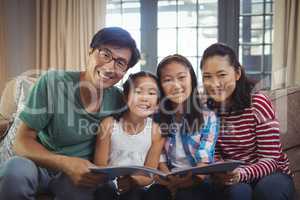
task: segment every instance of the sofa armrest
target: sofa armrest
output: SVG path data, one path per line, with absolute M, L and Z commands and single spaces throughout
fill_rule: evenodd
M 0 101 L 0 115 L 1 113 L 0 120 L 2 115 L 2 118 L 7 119 L 9 120 L 13 118 L 13 114 L 15 113 L 17 109 L 16 94 L 16 79 L 11 79 L 6 85 L 2 93 L 2 95 Z
M 7 129 L 9 128 L 10 124 L 10 122 L 9 121 L 4 119 L 0 119 L 0 141 L 4 138 L 6 133 L 7 133 Z

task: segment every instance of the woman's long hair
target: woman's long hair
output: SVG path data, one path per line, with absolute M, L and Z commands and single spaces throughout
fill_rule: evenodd
M 234 51 L 232 48 L 224 44 L 220 43 L 215 43 L 207 48 L 204 52 L 202 58 L 200 65 L 201 70 L 207 59 L 216 56 L 228 57 L 230 65 L 234 68 L 235 71 L 241 70 L 241 74 L 240 79 L 236 81 L 236 87 L 232 95 L 232 99 L 231 103 L 227 108 L 226 106 L 225 111 L 228 113 L 238 113 L 242 112 L 245 108 L 247 108 L 251 106 L 251 93 L 255 85 L 254 81 L 251 80 L 247 78 L 244 68 L 240 64 Z M 212 98 L 208 98 L 208 104 L 209 108 L 220 110 L 219 106 Z

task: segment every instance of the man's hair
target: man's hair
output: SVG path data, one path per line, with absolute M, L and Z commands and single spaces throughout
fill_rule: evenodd
M 138 49 L 135 41 L 132 37 L 129 32 L 119 27 L 107 27 L 100 30 L 94 35 L 90 44 L 90 48 L 94 49 L 98 48 L 102 45 L 114 45 L 123 48 L 128 48 L 130 49 L 132 54 L 130 60 L 128 64 L 128 68 L 132 67 L 133 66 L 137 63 L 140 58 L 140 53 Z

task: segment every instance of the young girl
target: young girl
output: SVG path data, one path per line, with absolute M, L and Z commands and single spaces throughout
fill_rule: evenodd
M 210 107 L 216 109 L 221 117 L 221 130 L 216 147 L 216 155 L 222 159 L 232 159 L 245 161 L 245 165 L 228 174 L 219 174 L 215 175 L 215 180 L 223 187 L 217 192 L 219 200 L 224 198 L 238 200 L 249 200 L 253 199 L 258 200 L 266 200 L 293 199 L 293 183 L 287 157 L 282 151 L 280 140 L 280 136 L 279 123 L 275 117 L 275 113 L 268 98 L 260 92 L 252 93 L 254 84 L 249 81 L 233 50 L 226 45 L 217 43 L 212 45 L 206 49 L 202 57 L 201 66 L 203 77 L 204 88 L 209 97 Z
M 101 122 L 97 139 L 95 158 L 95 164 L 99 166 L 117 166 L 136 165 L 157 168 L 164 141 L 160 136 L 159 126 L 152 122 L 151 115 L 158 109 L 159 91 L 157 79 L 154 75 L 146 72 L 139 72 L 135 74 L 131 74 L 123 86 L 124 99 L 128 107 L 125 112 L 116 117 L 110 117 L 106 118 Z M 117 187 L 114 187 L 114 184 L 109 184 L 100 188 L 97 192 L 98 199 L 124 199 L 133 200 L 142 198 L 144 191 L 144 187 L 151 183 L 152 179 L 142 176 L 126 176 L 117 178 Z
M 156 119 L 159 123 L 163 134 L 167 135 L 165 146 L 165 162 L 161 162 L 159 167 L 162 171 L 167 172 L 181 168 L 207 164 L 213 162 L 214 154 L 214 148 L 218 133 L 218 124 L 217 119 L 214 113 L 204 108 L 200 101 L 197 89 L 197 81 L 195 73 L 191 64 L 185 57 L 176 54 L 164 58 L 159 64 L 157 70 L 157 75 L 159 79 L 159 84 L 162 91 L 162 96 L 160 110 L 160 114 Z M 210 189 L 207 182 L 206 177 L 201 175 L 193 176 L 190 174 L 184 177 L 177 177 L 171 176 L 166 180 L 156 179 L 158 183 L 151 186 L 147 193 L 146 199 L 161 200 L 159 199 L 167 200 L 173 198 L 179 200 L 187 199 L 191 200 L 210 199 Z

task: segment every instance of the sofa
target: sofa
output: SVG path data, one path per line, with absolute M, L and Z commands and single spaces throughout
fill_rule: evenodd
M 281 140 L 284 150 L 287 154 L 290 162 L 290 167 L 293 173 L 294 173 L 294 177 L 293 177 L 296 189 L 297 200 L 300 199 L 300 86 L 293 86 L 295 87 L 290 87 L 286 89 L 279 89 L 265 92 L 270 98 L 281 126 Z
M 300 130 L 300 118 L 298 115 L 300 111 L 300 86 L 296 86 L 294 87 L 290 87 L 286 89 L 282 89 L 267 91 L 263 92 L 269 96 L 276 111 L 277 117 L 280 122 L 281 126 L 281 138 L 284 150 L 288 155 L 290 162 L 290 166 L 295 176 L 293 177 L 296 188 L 297 194 L 298 196 L 294 199 L 300 199 Z M 9 131 L 9 135 L 4 138 L 4 142 L 0 140 L 0 154 L 5 148 L 2 146 L 11 144 L 13 140 L 13 134 L 19 122 L 17 117 L 18 113 L 22 108 L 31 86 L 34 82 L 34 79 L 22 76 L 22 77 L 15 80 L 17 84 L 8 84 L 8 87 L 16 87 L 14 88 L 6 88 L 5 91 L 10 91 L 6 94 L 4 91 L 0 104 L 0 113 L 7 118 L 11 117 L 15 118 L 14 122 Z M 53 199 L 46 195 L 43 195 L 38 197 L 39 200 Z M 12 152 L 8 150 L 5 155 L 10 156 Z M 12 91 L 16 94 L 11 95 Z

